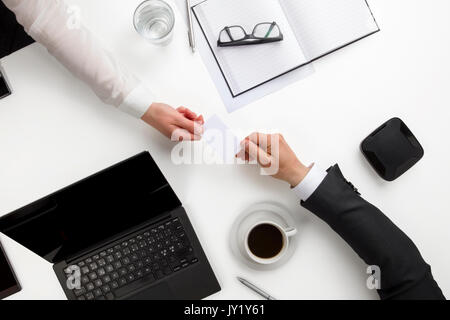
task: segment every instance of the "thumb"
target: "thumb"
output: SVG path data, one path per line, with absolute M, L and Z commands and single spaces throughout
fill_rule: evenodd
M 263 167 L 267 167 L 270 166 L 271 162 L 271 156 L 269 156 L 266 152 L 253 142 L 247 139 L 243 141 L 244 145 L 244 149 L 247 154 L 254 159 L 257 159 L 258 163 Z

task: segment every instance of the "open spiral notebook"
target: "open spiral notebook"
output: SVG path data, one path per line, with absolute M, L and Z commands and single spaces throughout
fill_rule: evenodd
M 233 97 L 236 97 L 248 91 L 305 65 L 343 47 L 379 31 L 378 26 L 366 1 L 362 0 L 206 0 L 193 7 L 194 13 L 205 36 Z M 284 41 L 260 45 L 221 48 L 216 45 L 220 31 L 226 26 L 241 25 L 249 34 L 257 23 L 276 21 L 284 37 Z

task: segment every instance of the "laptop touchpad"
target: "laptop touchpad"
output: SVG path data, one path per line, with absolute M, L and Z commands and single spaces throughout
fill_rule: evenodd
M 173 295 L 171 291 L 171 290 L 166 282 L 162 282 L 162 283 L 152 286 L 146 289 L 140 291 L 135 294 L 132 295 L 126 299 L 130 300 L 162 300 L 173 299 Z

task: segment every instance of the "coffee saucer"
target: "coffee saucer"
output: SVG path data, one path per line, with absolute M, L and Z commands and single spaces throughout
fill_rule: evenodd
M 261 202 L 250 206 L 241 213 L 239 215 L 231 227 L 230 238 L 230 246 L 233 254 L 239 262 L 253 269 L 263 271 L 276 269 L 285 264 L 292 256 L 297 246 L 297 236 L 290 237 L 289 246 L 285 255 L 275 263 L 267 265 L 260 264 L 249 258 L 245 250 L 245 237 L 248 230 L 246 227 L 254 221 L 273 221 L 285 228 L 294 227 L 298 229 L 292 216 L 287 208 L 280 204 L 275 202 Z

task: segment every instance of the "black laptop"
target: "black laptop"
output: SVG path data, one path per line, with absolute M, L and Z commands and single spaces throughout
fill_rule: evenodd
M 180 201 L 148 152 L 144 152 L 0 218 L 0 231 L 50 262 L 68 298 L 82 300 L 147 299 L 200 299 L 219 291 L 220 287 L 185 211 Z

